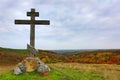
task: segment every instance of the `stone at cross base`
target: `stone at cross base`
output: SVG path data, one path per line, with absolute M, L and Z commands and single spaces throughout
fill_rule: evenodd
M 29 72 L 36 71 L 40 73 L 41 75 L 45 76 L 49 74 L 50 70 L 50 68 L 45 64 L 37 57 L 28 57 L 25 59 L 16 66 L 16 68 L 14 68 L 14 74 L 17 75 L 25 72 Z
M 14 70 L 14 74 L 18 75 L 19 74 L 23 73 L 24 72 L 29 72 L 36 71 L 42 74 L 42 75 L 46 75 L 50 72 L 50 68 L 39 59 L 40 58 L 34 57 L 37 55 L 38 51 L 34 48 L 35 44 L 35 25 L 49 25 L 50 23 L 50 21 L 48 20 L 34 20 L 36 19 L 34 18 L 39 16 L 39 12 L 35 12 L 35 9 L 31 9 L 31 12 L 27 12 L 27 16 L 29 16 L 31 20 L 15 20 L 15 24 L 23 24 L 30 25 L 30 45 L 27 45 L 27 48 L 30 52 L 30 57 L 28 57 L 18 64 Z
M 33 54 L 33 56 L 25 58 L 22 62 L 18 63 L 18 64 L 14 70 L 14 74 L 17 75 L 25 72 L 29 72 L 36 71 L 40 73 L 41 75 L 45 76 L 49 74 L 50 70 L 50 68 L 45 64 L 37 57 L 33 57 L 37 54 L 38 54 L 38 51 L 34 48 L 28 44 L 27 43 L 27 48 L 30 52 L 32 56 Z

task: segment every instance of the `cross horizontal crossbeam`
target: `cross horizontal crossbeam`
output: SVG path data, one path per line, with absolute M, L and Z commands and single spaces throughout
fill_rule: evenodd
M 30 24 L 43 25 L 49 25 L 50 23 L 50 21 L 48 20 L 37 20 L 33 21 L 27 20 L 15 20 L 15 24 L 26 24 L 26 25 Z
M 34 12 L 34 14 L 31 12 L 27 12 L 27 16 L 29 16 L 33 15 L 37 17 L 39 17 L 39 12 Z
M 31 9 L 31 12 L 27 12 L 27 16 L 32 16 L 39 17 L 39 12 L 35 12 L 35 9 Z

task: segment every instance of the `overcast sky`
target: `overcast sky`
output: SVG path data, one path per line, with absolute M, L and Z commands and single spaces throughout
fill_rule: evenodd
M 0 0 L 0 47 L 16 48 L 20 48 L 25 49 L 27 44 L 31 41 L 29 40 L 30 34 L 30 26 L 28 25 L 15 25 L 14 22 L 15 19 L 30 19 L 30 18 L 26 16 L 26 12 L 31 10 L 31 8 L 35 8 L 37 12 L 39 12 L 40 16 L 35 19 L 38 20 L 50 20 L 50 25 L 38 25 L 34 28 L 36 28 L 35 34 L 36 33 L 35 41 L 35 45 L 37 49 L 116 49 L 120 48 L 120 0 Z

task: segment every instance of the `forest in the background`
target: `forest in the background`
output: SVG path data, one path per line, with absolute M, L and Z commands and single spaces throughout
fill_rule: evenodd
M 67 52 L 60 54 L 53 51 L 45 50 L 39 50 L 39 52 L 37 56 L 38 57 L 44 62 L 47 63 L 55 63 L 59 62 L 70 63 L 87 63 L 91 64 L 89 63 L 96 64 L 120 64 L 120 49 L 115 49 L 111 50 L 92 50 L 88 51 L 90 50 L 79 52 L 68 52 L 67 54 Z M 21 61 L 26 57 L 29 56 L 29 51 L 22 49 L 12 49 L 4 48 L 0 48 L 0 64 L 4 64 L 8 63 L 9 64 L 11 62 L 16 64 L 17 63 Z

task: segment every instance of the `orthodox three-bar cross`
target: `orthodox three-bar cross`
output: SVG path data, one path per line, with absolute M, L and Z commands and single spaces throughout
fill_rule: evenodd
M 28 45 L 28 48 L 32 51 L 30 52 L 36 52 L 35 49 L 35 25 L 49 25 L 50 23 L 50 21 L 48 20 L 35 20 L 35 17 L 39 17 L 39 12 L 35 12 L 35 9 L 31 9 L 31 12 L 27 12 L 27 16 L 30 16 L 31 18 L 31 20 L 15 20 L 15 24 L 26 24 L 31 26 L 30 29 L 30 45 Z M 34 54 L 36 53 L 32 53 Z M 34 50 L 31 50 L 32 49 Z

